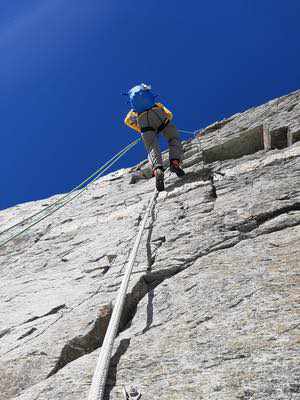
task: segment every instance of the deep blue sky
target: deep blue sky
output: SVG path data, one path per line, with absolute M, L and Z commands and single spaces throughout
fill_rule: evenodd
M 136 134 L 122 124 L 128 107 L 121 93 L 140 82 L 151 83 L 154 89 L 174 112 L 177 126 L 192 130 L 300 88 L 300 0 L 220 0 L 216 1 L 126 0 L 2 0 L 0 7 L 0 121 L 1 143 L 0 168 L 1 174 L 0 209 L 22 202 L 47 197 L 53 194 L 68 191 L 124 145 L 133 140 Z M 146 157 L 143 145 L 139 145 L 117 167 L 129 166 Z

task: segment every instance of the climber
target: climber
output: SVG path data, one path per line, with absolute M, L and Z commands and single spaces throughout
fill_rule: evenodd
M 158 191 L 164 191 L 164 172 L 162 156 L 158 140 L 158 136 L 160 131 L 168 141 L 169 149 L 170 171 L 174 173 L 179 177 L 182 177 L 186 174 L 180 166 L 181 165 L 183 150 L 178 131 L 175 125 L 171 122 L 173 115 L 164 105 L 155 101 L 155 96 L 151 90 L 151 86 L 142 83 L 132 88 L 125 94 L 129 96 L 130 103 L 132 108 L 127 115 L 125 119 L 125 124 L 139 133 L 141 133 L 143 141 L 147 150 L 149 161 L 151 165 L 153 173 L 156 179 L 156 187 Z

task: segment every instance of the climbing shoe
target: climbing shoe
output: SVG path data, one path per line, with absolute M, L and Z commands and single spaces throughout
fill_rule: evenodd
M 164 172 L 162 168 L 161 167 L 157 167 L 153 172 L 154 175 L 156 180 L 156 188 L 158 192 L 163 191 L 165 190 L 164 183 Z
M 180 161 L 176 159 L 172 159 L 171 161 L 170 159 L 170 171 L 174 173 L 179 177 L 183 177 L 185 174 L 184 170 L 181 168 L 180 167 Z

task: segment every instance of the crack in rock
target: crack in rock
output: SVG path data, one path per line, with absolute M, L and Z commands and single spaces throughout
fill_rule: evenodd
M 288 206 L 272 211 L 253 216 L 248 221 L 244 221 L 241 223 L 237 225 L 230 226 L 228 230 L 233 231 L 238 231 L 242 233 L 249 233 L 263 224 L 283 214 L 285 214 L 294 211 L 300 211 L 300 203 L 295 203 L 295 204 Z M 278 229 L 277 230 L 274 226 L 274 231 L 281 230 L 279 225 Z
M 239 299 L 234 303 L 229 306 L 229 308 L 234 308 L 236 307 L 240 304 L 246 299 L 249 299 L 250 298 L 261 289 L 258 289 L 246 295 Z
M 5 328 L 7 329 L 2 329 L 4 330 L 0 331 L 0 339 L 3 338 L 3 337 L 11 332 L 11 328 Z
M 118 347 L 111 359 L 106 383 L 105 388 L 104 400 L 109 400 L 110 398 L 110 394 L 113 389 L 116 385 L 117 381 L 117 371 L 120 360 L 121 362 L 121 357 L 125 354 L 130 345 L 131 339 L 132 338 L 125 338 L 120 341 L 120 342 Z
M 300 211 L 300 203 L 295 203 L 295 204 L 278 209 L 271 212 L 267 212 L 263 214 L 254 217 L 258 225 L 258 226 L 269 220 L 274 218 L 282 214 L 287 213 L 291 211 Z
M 33 327 L 27 331 L 16 340 L 21 340 L 26 337 L 29 336 L 37 330 L 37 328 Z
M 48 375 L 47 378 L 57 373 L 58 371 L 71 362 L 85 355 L 90 353 L 98 348 L 102 345 L 106 332 L 111 315 L 112 311 L 112 307 L 111 304 L 101 306 L 99 310 L 99 314 L 96 319 L 97 320 L 91 322 L 92 327 L 88 329 L 86 333 L 77 336 L 67 342 L 62 349 L 60 356 L 55 365 Z
M 217 195 L 217 191 L 214 181 L 214 175 L 212 174 L 210 178 L 210 182 L 211 188 L 210 197 L 215 200 L 218 196 Z
M 46 317 L 50 315 L 53 315 L 57 313 L 61 310 L 67 307 L 65 306 L 67 305 L 63 304 L 58 306 L 57 306 L 53 308 L 47 313 L 40 316 L 36 316 L 31 318 L 27 320 L 22 324 L 24 324 L 35 321 L 35 320 Z
M 59 358 L 54 367 L 50 372 L 47 377 L 53 376 L 55 374 L 61 369 L 71 362 L 93 351 L 102 346 L 112 312 L 112 306 L 110 304 L 102 307 L 98 316 L 95 321 L 92 322 L 93 326 L 85 334 L 79 335 L 70 340 L 64 345 Z M 173 268 L 168 270 L 163 270 L 146 273 L 140 277 L 130 292 L 126 294 L 125 303 L 119 326 L 118 334 L 123 331 L 129 328 L 137 310 L 137 307 L 139 303 L 149 291 L 151 291 L 165 280 L 181 272 L 182 268 Z

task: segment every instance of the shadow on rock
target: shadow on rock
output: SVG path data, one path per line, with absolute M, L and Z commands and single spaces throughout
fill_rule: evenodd
M 113 357 L 111 358 L 106 387 L 105 390 L 104 400 L 108 400 L 110 399 L 110 395 L 112 391 L 116 384 L 117 378 L 117 371 L 118 365 L 122 356 L 125 354 L 130 344 L 131 339 L 127 338 L 126 339 L 122 339 Z
M 154 289 L 153 289 L 148 292 L 147 315 L 147 320 L 146 325 L 142 332 L 142 334 L 146 333 L 151 327 L 153 320 L 153 307 L 154 293 Z

